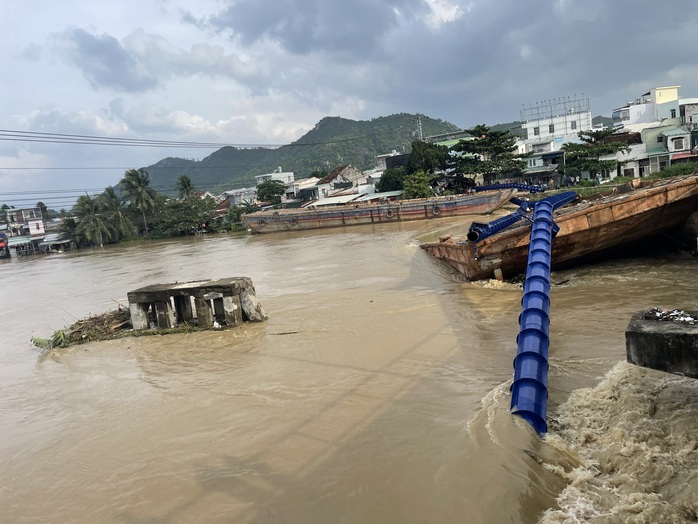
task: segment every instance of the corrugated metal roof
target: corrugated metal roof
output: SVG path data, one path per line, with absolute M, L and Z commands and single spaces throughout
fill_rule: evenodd
M 398 197 L 402 195 L 402 190 L 398 190 L 396 191 L 384 192 L 368 194 L 363 195 L 355 200 L 357 202 L 363 202 L 375 200 L 379 200 L 383 198 L 389 198 Z
M 303 207 L 317 206 L 318 207 L 332 205 L 338 205 L 345 204 L 352 201 L 356 199 L 358 195 L 356 194 L 347 195 L 334 197 L 330 197 L 314 201 Z
M 12 237 L 8 237 L 8 245 L 9 247 L 13 247 L 18 245 L 22 245 L 31 243 L 32 240 L 30 236 L 16 236 Z
M 681 128 L 675 128 L 667 131 L 663 131 L 662 134 L 666 136 L 690 135 L 690 131 L 687 131 Z

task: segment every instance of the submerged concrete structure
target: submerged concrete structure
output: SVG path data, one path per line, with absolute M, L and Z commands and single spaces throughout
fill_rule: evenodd
M 676 310 L 666 311 L 656 309 L 652 310 L 636 312 L 631 319 L 626 330 L 626 351 L 627 361 L 640 366 L 698 379 L 698 311 L 690 311 Z
M 257 298 L 251 279 L 247 277 L 235 277 L 224 279 L 150 285 L 127 293 L 133 330 L 142 330 L 151 328 L 151 323 L 159 329 L 168 329 L 182 323 L 196 324 L 201 328 L 208 329 L 226 326 L 236 326 L 245 321 L 260 322 L 268 318 Z

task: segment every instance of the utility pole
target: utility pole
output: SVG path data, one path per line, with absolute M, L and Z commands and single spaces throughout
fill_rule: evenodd
M 422 114 L 417 114 L 418 128 L 418 136 L 420 141 L 424 141 L 423 137 L 423 133 L 421 119 Z

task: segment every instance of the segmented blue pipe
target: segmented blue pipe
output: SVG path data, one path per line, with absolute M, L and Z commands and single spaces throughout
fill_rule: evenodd
M 470 226 L 467 235 L 467 239 L 472 242 L 476 242 L 484 239 L 508 227 L 523 218 L 526 214 L 527 209 L 523 205 L 517 210 L 510 214 L 487 223 L 481 223 L 473 222 Z
M 480 241 L 508 227 L 523 218 L 530 211 L 534 209 L 537 203 L 514 197 L 509 201 L 520 206 L 517 210 L 510 214 L 487 223 L 481 223 L 473 222 L 469 228 L 467 235 L 468 240 L 472 242 Z M 541 202 L 550 202 L 555 209 L 575 199 L 577 195 L 575 192 L 565 192 L 542 199 Z M 558 233 L 555 229 L 554 233 Z
M 505 183 L 501 184 L 493 184 L 482 186 L 477 186 L 474 188 L 475 192 L 490 190 L 513 188 L 518 189 L 532 193 L 544 192 L 544 190 L 542 186 L 517 183 Z
M 511 411 L 527 420 L 540 435 L 546 432 L 548 358 L 549 338 L 550 278 L 553 233 L 557 230 L 553 220 L 553 210 L 575 199 L 577 195 L 573 192 L 567 192 L 543 199 L 535 204 L 522 305 L 522 311 L 519 317 L 520 330 L 517 339 L 517 354 L 514 360 L 514 380 L 511 388 L 512 394 Z

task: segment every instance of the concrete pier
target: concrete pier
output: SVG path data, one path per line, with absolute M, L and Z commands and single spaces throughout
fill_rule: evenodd
M 245 321 L 259 322 L 268 319 L 256 296 L 252 281 L 247 277 L 234 277 L 224 279 L 150 285 L 127 293 L 132 324 L 135 331 L 151 328 L 151 321 L 158 329 L 167 329 L 183 323 L 196 324 L 201 328 L 209 329 L 218 326 L 236 326 Z
M 627 361 L 640 366 L 694 378 L 698 378 L 698 312 L 677 310 L 666 311 L 656 310 L 636 312 L 631 319 L 626 330 L 626 349 Z

